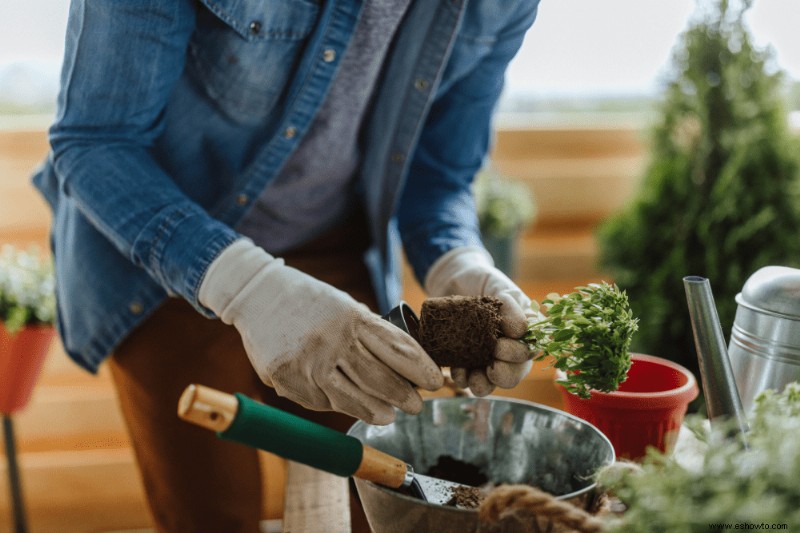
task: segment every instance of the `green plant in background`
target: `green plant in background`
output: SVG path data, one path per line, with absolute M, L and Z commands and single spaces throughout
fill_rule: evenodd
M 531 222 L 536 214 L 536 205 L 531 192 L 525 184 L 505 178 L 490 168 L 480 172 L 476 177 L 473 189 L 475 198 L 481 233 L 483 237 L 499 239 L 515 237 L 519 231 Z
M 532 193 L 525 184 L 502 177 L 490 166 L 480 172 L 476 177 L 473 189 L 476 203 L 482 241 L 494 260 L 496 267 L 510 277 L 514 279 L 519 235 L 524 228 L 532 222 L 536 214 L 536 205 Z
M 27 325 L 52 324 L 55 319 L 55 301 L 53 267 L 52 260 L 43 257 L 34 246 L 26 251 L 16 249 L 6 244 L 0 251 L 0 321 L 11 334 L 15 333 Z
M 567 295 L 550 294 L 539 304 L 534 301 L 531 306 L 535 312 L 544 311 L 545 317 L 531 323 L 523 340 L 530 344 L 532 350 L 542 350 L 536 360 L 552 358 L 554 367 L 565 372 L 567 378 L 557 381 L 571 393 L 589 399 L 592 388 L 604 392 L 615 391 L 626 378 L 631 365 L 630 345 L 633 335 L 637 330 L 638 321 L 632 314 L 626 294 L 615 285 L 603 282 L 582 287 Z
M 782 94 L 780 73 L 772 66 L 770 52 L 754 49 L 743 18 L 751 2 L 714 1 L 698 3 L 698 11 L 673 53 L 673 68 L 660 109 L 660 121 L 653 128 L 651 160 L 638 195 L 629 207 L 600 226 L 598 233 L 600 268 L 629 294 L 631 306 L 641 323 L 633 350 L 663 356 L 685 365 L 697 375 L 698 369 L 682 278 L 687 275 L 705 276 L 712 282 L 721 323 L 726 330 L 732 325 L 736 306 L 734 299 L 751 273 L 766 265 L 800 266 L 800 198 L 798 187 L 798 142 L 789 132 Z
M 739 529 L 744 529 L 743 524 L 754 526 L 786 524 L 789 531 L 795 531 L 800 525 L 800 439 L 800 383 L 788 384 L 782 393 L 767 391 L 759 396 L 749 421 L 751 430 L 746 434 L 747 448 L 741 438 L 727 439 L 728 429 L 723 426 L 708 433 L 699 415 L 693 415 L 686 420 L 694 426 L 703 442 L 694 461 L 679 463 L 675 458 L 655 452 L 648 456 L 641 469 L 620 464 L 601 471 L 598 476 L 599 484 L 616 495 L 627 508 L 621 516 L 608 522 L 607 532 L 707 533 L 711 524 L 739 524 Z

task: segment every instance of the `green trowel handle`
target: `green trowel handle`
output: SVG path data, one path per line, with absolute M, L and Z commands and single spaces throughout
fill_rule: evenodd
M 363 454 L 361 442 L 352 437 L 283 411 L 255 401 L 241 394 L 236 394 L 239 404 L 238 412 L 231 425 L 227 430 L 217 433 L 221 438 L 234 441 L 270 452 L 290 460 L 308 465 L 341 476 L 353 476 L 360 466 Z
M 218 437 L 270 452 L 287 459 L 342 476 L 355 476 L 388 486 L 399 487 L 407 483 L 408 466 L 402 461 L 363 444 L 357 439 L 308 420 L 253 400 L 241 394 L 229 395 L 220 391 L 197 385 L 191 385 L 180 400 L 179 414 L 183 419 L 217 430 Z

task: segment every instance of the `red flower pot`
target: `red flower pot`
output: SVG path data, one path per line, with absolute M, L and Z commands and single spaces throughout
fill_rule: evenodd
M 25 407 L 30 399 L 33 388 L 38 378 L 56 330 L 51 326 L 28 326 L 12 335 L 7 330 L 4 325 L 0 322 L 0 413 L 11 414 Z
M 645 456 L 647 448 L 652 446 L 663 452 L 670 452 L 675 442 L 689 404 L 698 394 L 697 382 L 691 372 L 682 366 L 662 358 L 639 354 L 632 354 L 632 365 L 626 381 L 621 384 L 618 391 L 607 393 L 592 391 L 590 399 L 582 399 L 568 392 L 559 384 L 565 404 L 565 410 L 591 423 L 607 436 L 612 443 L 618 458 L 636 460 Z

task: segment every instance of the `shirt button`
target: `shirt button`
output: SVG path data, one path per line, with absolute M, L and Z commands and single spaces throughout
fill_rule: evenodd
M 236 203 L 241 206 L 246 205 L 249 199 L 247 195 L 245 194 L 239 194 L 236 199 Z
M 326 49 L 323 53 L 323 60 L 328 63 L 329 63 L 333 62 L 336 58 L 336 51 L 333 49 Z
M 291 139 L 295 137 L 297 132 L 296 128 L 289 126 L 284 132 L 284 137 L 288 139 Z
M 132 314 L 137 315 L 141 314 L 143 311 L 143 307 L 141 303 L 137 302 L 133 302 L 129 304 L 129 310 Z
M 249 26 L 249 30 L 251 34 L 256 35 L 260 33 L 262 27 L 260 22 L 258 21 L 252 21 Z
M 426 90 L 428 88 L 429 84 L 427 80 L 423 79 L 420 78 L 415 81 L 414 85 L 417 90 L 422 91 Z

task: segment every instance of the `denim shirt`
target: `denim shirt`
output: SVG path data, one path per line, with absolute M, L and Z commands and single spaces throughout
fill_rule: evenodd
M 52 246 L 56 264 L 58 326 L 65 349 L 77 363 L 93 373 L 106 356 L 169 295 L 183 297 L 205 316 L 214 316 L 198 302 L 198 290 L 207 266 L 239 235 L 232 229 L 281 167 L 313 122 L 356 24 L 362 0 L 117 0 L 113 2 L 72 1 L 70 10 L 57 115 L 50 132 L 51 152 L 33 180 L 53 209 Z M 357 179 L 373 242 L 365 256 L 382 310 L 388 310 L 400 297 L 396 239 L 400 237 L 407 257 L 419 280 L 439 256 L 455 247 L 481 244 L 470 185 L 489 148 L 492 112 L 502 89 L 504 73 L 536 15 L 538 0 L 415 0 L 403 21 L 388 56 L 363 132 L 363 159 Z

